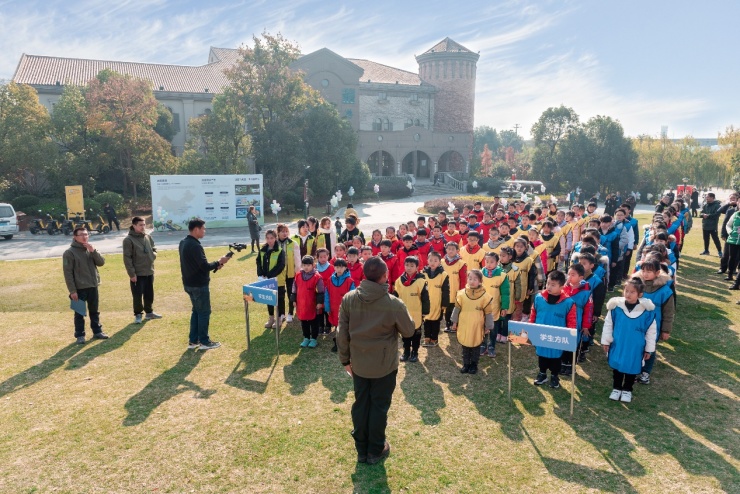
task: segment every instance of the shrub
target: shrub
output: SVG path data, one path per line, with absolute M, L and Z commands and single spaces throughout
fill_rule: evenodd
M 408 179 L 404 176 L 402 177 L 391 177 L 390 179 L 386 179 L 377 182 L 380 188 L 379 194 L 381 197 L 394 199 L 395 198 L 402 198 L 412 196 L 413 190 L 407 187 Z M 374 181 L 370 180 L 365 191 L 373 194 Z
M 21 195 L 12 200 L 11 203 L 15 210 L 20 210 L 26 212 L 25 210 L 35 210 L 40 209 L 37 207 L 41 200 L 37 196 L 29 195 Z
M 95 199 L 88 199 L 90 198 L 84 200 L 84 205 L 87 212 L 85 217 L 90 217 L 90 210 L 95 215 L 99 214 L 103 215 L 103 208 L 102 204 Z
M 127 217 L 128 213 L 123 196 L 117 193 L 109 191 L 105 191 L 95 195 L 93 200 L 102 205 L 109 203 L 113 207 L 118 217 Z M 101 209 L 100 207 L 102 214 L 102 206 Z
M 359 194 L 368 189 L 368 185 L 371 181 L 371 174 L 368 165 L 357 160 L 356 159 L 339 177 L 339 188 L 347 199 L 349 199 L 346 193 L 350 186 Z M 372 185 L 371 183 L 369 190 L 372 191 Z M 334 191 L 329 195 L 333 195 Z
M 425 202 L 423 208 L 426 213 L 431 214 L 435 214 L 442 210 L 448 212 L 448 203 L 452 202 L 461 212 L 463 207 L 467 204 L 471 205 L 478 201 L 482 202 L 482 209 L 488 210 L 493 203 L 493 197 L 477 195 L 473 195 L 469 196 L 463 196 L 447 197 L 430 200 Z
M 500 178 L 496 177 L 484 177 L 479 179 L 475 179 L 478 185 L 478 189 L 471 192 L 480 193 L 486 193 L 490 196 L 494 196 L 500 194 L 501 189 L 505 184 L 504 180 Z M 468 185 L 469 191 L 472 187 L 473 180 L 468 180 Z

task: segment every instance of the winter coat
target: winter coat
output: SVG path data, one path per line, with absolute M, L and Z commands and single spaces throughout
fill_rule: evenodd
M 324 302 L 324 311 L 328 314 L 330 325 L 336 327 L 338 323 L 339 308 L 342 300 L 345 294 L 355 289 L 356 287 L 348 271 L 345 271 L 341 277 L 335 272 L 330 277 L 328 283 L 325 283 Z
M 448 274 L 444 270 L 441 264 L 436 270 L 432 270 L 429 266 L 425 267 L 423 273 L 427 280 L 427 289 L 430 307 L 427 319 L 433 321 L 437 321 L 441 319 L 444 310 L 450 303 L 450 283 Z
M 255 214 L 250 211 L 247 214 L 247 218 L 249 229 L 250 236 L 251 240 L 259 240 L 259 233 L 260 229 L 259 220 L 256 214 Z
M 673 281 L 670 274 L 662 270 L 654 280 L 644 281 L 644 298 L 649 299 L 655 306 L 655 316 L 657 328 L 656 339 L 662 333 L 671 333 L 676 311 L 675 302 Z M 635 272 L 636 277 L 643 278 L 642 270 Z
M 312 321 L 321 311 L 317 309 L 317 305 L 323 305 L 325 289 L 322 276 L 314 269 L 312 272 L 308 273 L 301 271 L 296 277 L 292 289 L 296 306 L 296 316 L 301 321 Z
M 72 241 L 70 248 L 65 251 L 63 255 L 63 270 L 65 282 L 69 293 L 76 293 L 78 289 L 94 288 L 100 285 L 100 278 L 97 267 L 105 265 L 105 260 L 97 250 L 90 252 L 80 243 L 76 241 Z
M 124 239 L 122 243 L 123 251 L 123 261 L 129 278 L 136 276 L 150 276 L 154 274 L 154 261 L 158 255 L 152 238 L 147 234 L 135 232 L 131 227 L 129 233 Z
M 501 266 L 497 266 L 494 270 L 489 271 L 486 267 L 482 269 L 483 276 L 482 285 L 486 290 L 488 294 L 492 297 L 492 313 L 494 322 L 499 320 L 502 309 L 508 312 L 514 312 L 510 306 L 511 300 L 509 276 L 507 272 L 503 270 Z
M 275 278 L 279 286 L 285 286 L 285 278 L 284 274 L 286 266 L 285 252 L 281 249 L 279 242 L 276 241 L 271 249 L 267 243 L 260 248 L 256 259 L 257 275 L 267 278 Z
M 529 322 L 531 323 L 571 328 L 575 330 L 577 326 L 577 310 L 575 302 L 572 298 L 568 298 L 565 293 L 561 293 L 560 297 L 556 303 L 552 304 L 548 302 L 548 292 L 544 290 L 534 297 Z M 535 346 L 536 355 L 547 358 L 561 358 L 563 350 Z
M 701 210 L 701 215 L 705 214 L 709 215 L 706 218 L 702 217 L 702 229 L 710 231 L 718 229 L 718 225 L 720 214 L 721 203 L 715 199 L 712 203 L 705 203 Z
M 457 330 L 456 337 L 460 345 L 467 347 L 478 347 L 483 341 L 486 330 L 492 330 L 494 325 L 493 316 L 493 303 L 492 298 L 482 286 L 474 289 L 467 286 L 463 289 L 458 291 L 451 320 L 457 324 Z
M 730 218 L 726 225 L 725 230 L 728 236 L 727 239 L 727 243 L 734 245 L 740 245 L 740 211 L 736 211 Z
M 394 287 L 394 294 L 404 302 L 413 321 L 416 329 L 421 328 L 424 318 L 429 314 L 430 308 L 430 302 L 427 287 L 427 281 L 425 277 L 421 272 L 417 272 L 413 277 L 409 277 L 406 273 L 402 274 L 396 281 Z
M 387 376 L 398 368 L 398 334 L 404 337 L 412 337 L 415 332 L 415 326 L 404 303 L 388 293 L 388 285 L 364 279 L 358 288 L 343 297 L 340 307 L 336 339 L 339 359 L 342 365 L 352 365 L 353 373 L 365 378 L 379 378 Z
M 627 310 L 624 297 L 613 297 L 607 304 L 607 314 L 602 331 L 601 345 L 609 345 L 607 360 L 611 368 L 623 373 L 635 375 L 641 373 L 644 352 L 654 352 L 657 338 L 657 325 L 655 321 L 655 306 L 648 298 L 641 298 L 631 312 Z

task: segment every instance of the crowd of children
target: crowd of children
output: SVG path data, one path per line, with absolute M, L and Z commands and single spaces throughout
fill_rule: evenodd
M 279 328 L 283 321 L 290 322 L 295 314 L 303 327 L 302 347 L 316 348 L 319 335 L 330 335 L 337 325 L 339 305 L 343 296 L 363 282 L 363 263 L 372 256 L 378 256 L 387 264 L 389 292 L 404 301 L 417 328 L 412 338 L 403 338 L 401 362 L 418 362 L 420 347 L 436 348 L 441 330 L 456 338 L 462 349 L 462 373 L 476 374 L 481 356 L 496 357 L 496 343 L 508 342 L 508 321 L 521 321 L 577 329 L 580 337 L 575 359 L 582 364 L 594 343 L 597 322 L 606 308 L 601 342 L 615 377 L 610 399 L 630 403 L 635 382 L 650 384 L 657 339 L 668 340 L 675 314 L 675 275 L 685 234 L 692 228 L 689 208 L 680 200 L 654 216 L 652 223 L 640 231 L 629 203 L 621 204 L 612 215 L 596 213 L 596 203 L 575 204 L 566 212 L 553 203 L 542 209 L 520 200 L 507 203 L 497 198 L 487 211 L 480 202 L 433 216 L 418 216 L 417 221 L 372 231 L 367 242 L 354 211 L 333 230 L 331 217 L 300 219 L 293 237 L 284 223 L 265 233 L 266 242 L 257 255 L 257 276 L 278 279 L 278 314 L 270 306 L 267 327 Z M 560 388 L 560 375 L 571 376 L 574 356 L 569 352 L 535 346 L 540 368 L 533 384 Z M 605 304 L 607 294 L 626 281 L 622 297 L 613 297 Z M 288 295 L 287 312 L 284 299 Z

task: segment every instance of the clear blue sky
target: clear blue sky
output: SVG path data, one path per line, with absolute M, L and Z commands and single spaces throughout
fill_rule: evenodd
M 69 57 L 199 65 L 206 62 L 209 46 L 237 47 L 263 31 L 279 32 L 299 44 L 305 54 L 324 46 L 348 58 L 365 58 L 416 72 L 414 57 L 448 35 L 479 54 L 475 124 L 510 130 L 516 123 L 527 138 L 532 125 L 547 107 L 563 104 L 574 108 L 583 121 L 595 115 L 607 115 L 621 121 L 628 135 L 659 134 L 661 125 L 668 125 L 670 137 L 714 137 L 729 124 L 740 125 L 740 100 L 737 89 L 740 72 L 738 60 L 740 1 L 609 1 L 585 0 L 553 1 L 533 0 L 448 2 L 388 1 L 363 2 L 291 1 L 212 1 L 120 0 L 116 2 L 92 0 L 0 0 L 0 79 L 11 79 L 22 53 Z

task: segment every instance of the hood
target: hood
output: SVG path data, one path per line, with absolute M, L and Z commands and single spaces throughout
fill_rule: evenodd
M 73 240 L 70 245 L 71 247 L 80 249 L 85 250 L 87 249 L 80 243 L 75 240 Z
M 139 238 L 144 238 L 146 234 L 144 233 L 139 233 L 135 231 L 134 230 L 132 225 L 129 229 L 128 237 L 129 236 Z
M 428 266 L 427 265 L 424 269 L 424 273 L 431 279 L 432 279 L 441 274 L 444 273 L 444 269 L 441 264 L 434 270 L 433 270 Z
M 486 294 L 486 289 L 480 285 L 478 288 L 472 288 L 466 285 L 465 289 L 464 289 L 466 296 L 472 300 L 476 300 Z
M 388 283 L 381 284 L 365 279 L 360 284 L 356 291 L 358 296 L 363 302 L 368 303 L 374 302 L 384 297 L 389 297 L 389 287 Z
M 341 276 L 337 274 L 339 273 L 334 272 L 331 276 L 332 284 L 333 282 L 335 286 L 340 286 L 345 280 L 351 276 L 349 270 L 346 270 Z
M 653 302 L 646 298 L 640 298 L 636 307 L 630 312 L 628 312 L 625 303 L 625 297 L 614 297 L 607 302 L 607 309 L 612 310 L 618 307 L 622 309 L 629 318 L 636 318 L 646 311 L 651 311 L 655 309 Z
M 557 303 L 561 303 L 563 301 L 568 298 L 568 297 L 565 292 L 561 292 L 560 297 L 557 302 Z M 540 293 L 547 301 L 549 294 L 546 289 L 545 289 L 540 292 Z
M 651 293 L 661 288 L 672 281 L 670 274 L 666 272 L 661 269 L 661 270 L 657 277 L 653 280 L 647 281 L 643 280 L 645 286 L 645 290 Z M 632 275 L 637 276 L 642 280 L 643 271 L 638 271 Z

